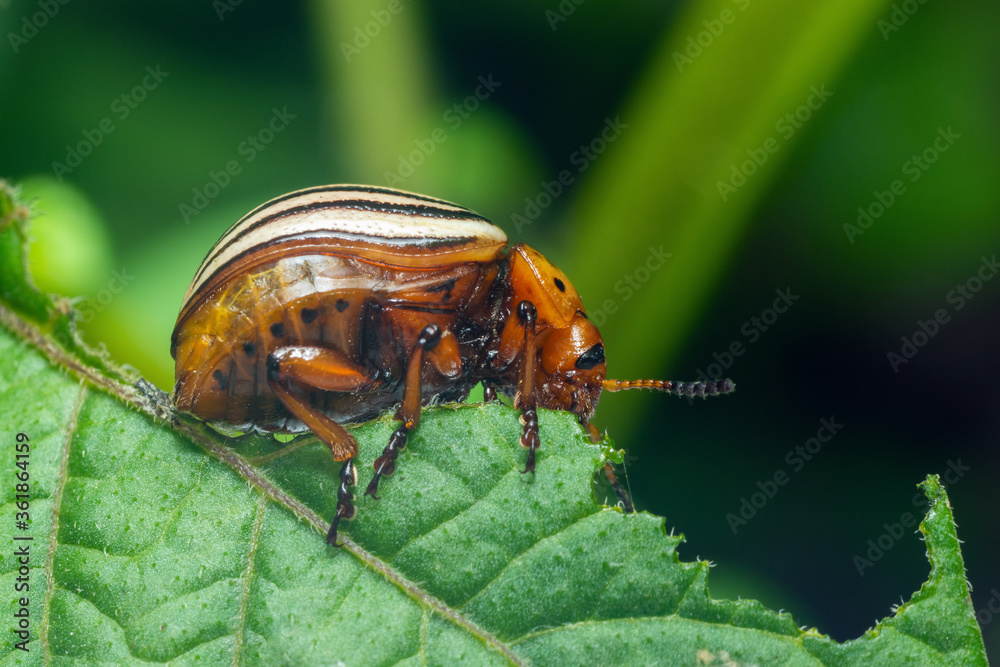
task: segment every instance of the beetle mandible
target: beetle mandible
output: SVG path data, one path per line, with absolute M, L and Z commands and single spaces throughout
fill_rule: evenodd
M 176 363 L 175 404 L 180 411 L 245 430 L 296 433 L 311 430 L 342 464 L 335 515 L 326 540 L 336 546 L 338 524 L 354 516 L 357 442 L 341 424 L 365 421 L 394 406 L 400 424 L 373 465 L 375 473 L 365 493 L 374 497 L 381 477 L 391 475 L 409 434 L 419 423 L 422 405 L 465 399 L 474 385 L 482 381 L 488 401 L 504 393 L 521 412 L 522 445 L 528 449 L 524 472 L 533 472 L 539 439 L 536 407 L 569 411 L 588 426 L 603 390 L 649 388 L 681 396 L 717 395 L 734 390 L 731 380 L 685 383 L 654 380 L 619 381 L 607 378 L 604 344 L 596 326 L 587 318 L 580 297 L 566 276 L 534 249 L 519 243 L 508 249 L 504 231 L 472 211 L 436 198 L 372 186 L 330 185 L 297 191 L 266 202 L 239 220 L 212 247 L 187 290 L 170 343 Z

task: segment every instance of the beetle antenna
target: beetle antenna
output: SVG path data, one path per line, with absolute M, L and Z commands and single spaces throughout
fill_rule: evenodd
M 703 397 L 721 395 L 733 392 L 735 388 L 734 382 L 730 379 L 710 381 L 682 382 L 659 380 L 623 380 L 605 379 L 602 384 L 603 388 L 609 392 L 613 392 L 631 389 L 651 389 L 682 397 Z

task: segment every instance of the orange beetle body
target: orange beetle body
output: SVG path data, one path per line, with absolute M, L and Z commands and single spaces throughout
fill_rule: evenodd
M 476 382 L 511 397 L 522 412 L 522 444 L 529 449 L 525 472 L 532 471 L 538 442 L 536 406 L 574 412 L 584 425 L 591 419 L 602 391 L 642 386 L 690 395 L 725 393 L 732 384 L 607 381 L 604 348 L 598 329 L 587 319 L 580 298 L 565 275 L 536 251 L 520 243 L 509 249 L 503 231 L 473 212 L 438 199 L 382 188 L 340 185 L 301 190 L 269 201 L 240 220 L 213 246 L 186 293 L 172 338 L 171 352 L 176 361 L 175 403 L 180 411 L 242 429 L 293 433 L 311 430 L 330 448 L 335 460 L 344 461 L 336 515 L 327 539 L 335 545 L 338 521 L 353 517 L 356 441 L 340 424 L 367 420 L 396 405 L 401 424 L 374 465 L 376 473 L 366 492 L 374 496 L 380 476 L 391 474 L 409 431 L 417 426 L 421 405 L 464 399 Z

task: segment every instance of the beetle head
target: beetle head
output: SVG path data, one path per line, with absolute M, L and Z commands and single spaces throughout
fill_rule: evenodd
M 498 345 L 498 365 L 503 368 L 512 367 L 515 357 L 522 352 L 525 338 L 524 323 L 517 312 L 520 302 L 529 302 L 536 310 L 537 347 L 534 363 L 534 386 L 535 400 L 541 407 L 574 412 L 583 424 L 587 424 L 594 414 L 606 372 L 603 341 L 595 325 L 587 319 L 580 296 L 564 273 L 535 250 L 523 244 L 512 247 L 508 270 L 508 292 L 506 296 L 506 312 L 510 313 L 502 325 Z
M 501 328 L 496 357 L 500 368 L 511 367 L 525 339 L 523 318 L 514 316 L 516 305 L 527 300 L 537 309 L 537 348 L 534 374 L 535 400 L 540 407 L 573 412 L 585 426 L 593 416 L 602 390 L 651 389 L 679 396 L 700 397 L 724 394 L 733 391 L 734 386 L 731 380 L 680 382 L 656 380 L 622 380 L 608 379 L 602 338 L 596 326 L 587 318 L 579 295 L 564 273 L 533 249 L 523 244 L 513 246 L 510 258 L 505 312 L 509 314 Z M 517 386 L 508 379 L 507 390 L 509 394 L 517 390 Z
M 552 330 L 539 348 L 536 370 L 536 399 L 543 408 L 572 411 L 585 426 L 592 418 L 601 394 L 606 374 L 606 365 L 603 341 L 595 325 L 581 311 L 573 316 L 569 326 Z

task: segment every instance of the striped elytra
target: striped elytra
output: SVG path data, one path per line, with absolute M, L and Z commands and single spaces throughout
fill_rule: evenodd
M 401 423 L 378 459 L 366 493 L 374 496 L 381 476 L 390 475 L 424 404 L 463 400 L 476 383 L 482 382 L 490 399 L 498 392 L 511 397 L 522 412 L 522 444 L 528 449 L 525 472 L 533 471 L 538 442 L 536 407 L 571 411 L 587 426 L 603 390 L 643 387 L 691 395 L 722 394 L 732 389 L 731 382 L 687 383 L 607 380 L 603 341 L 568 278 L 538 252 L 520 243 L 508 248 L 504 232 L 473 211 L 430 197 L 378 187 L 335 185 L 297 191 L 271 200 L 250 212 L 229 229 L 209 251 L 185 295 L 170 346 L 176 362 L 175 404 L 180 411 L 239 429 L 296 433 L 311 429 L 342 465 L 337 507 L 327 539 L 334 545 L 340 520 L 353 517 L 356 441 L 341 425 L 365 420 L 395 406 Z

